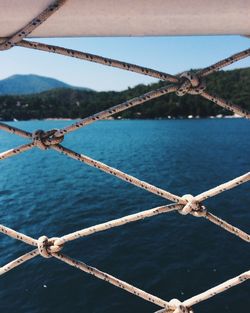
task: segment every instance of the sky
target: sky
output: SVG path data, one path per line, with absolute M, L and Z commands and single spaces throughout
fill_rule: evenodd
M 186 70 L 204 67 L 218 61 L 242 50 L 248 49 L 250 45 L 250 39 L 242 36 L 187 36 L 169 37 L 119 37 L 69 38 L 37 39 L 37 41 L 58 45 L 69 48 L 100 55 L 144 66 L 150 67 L 157 70 L 164 71 L 171 74 L 175 74 Z M 75 86 L 87 87 L 98 91 L 117 90 L 115 91 L 123 90 L 141 83 L 147 84 L 158 81 L 156 79 L 142 75 L 121 70 L 94 63 L 45 52 L 32 50 L 18 47 L 15 47 L 10 50 L 4 51 L 0 53 L 0 60 L 1 64 L 0 79 L 16 74 L 35 74 L 55 78 Z M 250 66 L 250 57 L 225 68 L 228 69 L 246 67 Z

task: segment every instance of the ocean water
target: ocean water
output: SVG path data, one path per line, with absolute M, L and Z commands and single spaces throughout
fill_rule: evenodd
M 109 273 L 166 300 L 174 298 L 185 300 L 249 269 L 250 252 L 249 244 L 203 219 L 172 212 L 96 234 L 65 244 L 63 253 Z M 250 122 L 242 119 L 204 119 L 195 120 L 129 121 L 104 121 L 96 123 L 67 136 L 63 145 L 99 160 L 155 185 L 180 195 L 190 193 L 194 195 L 249 171 L 250 159 Z M 56 152 L 35 149 L 0 162 L 0 223 L 37 238 L 44 234 L 50 237 L 58 236 L 105 221 L 168 203 L 163 199 L 81 163 Z M 158 307 L 52 258 L 47 260 L 39 256 L 0 277 L 0 307 L 2 312 L 15 313 L 84 313 L 102 313 L 155 312 Z M 250 188 L 249 183 L 217 196 L 205 202 L 210 211 L 246 231 L 250 230 Z M 197 313 L 220 312 L 231 313 L 248 312 L 250 305 L 250 282 L 246 282 L 193 307 Z M 5 264 L 33 248 L 0 234 L 0 265 Z M 71 121 L 31 121 L 12 123 L 18 127 L 29 130 L 59 128 L 66 125 Z M 28 141 L 0 131 L 0 152 Z

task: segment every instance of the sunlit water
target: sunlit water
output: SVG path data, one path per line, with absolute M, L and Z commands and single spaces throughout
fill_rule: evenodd
M 169 213 L 75 240 L 65 245 L 63 252 L 113 275 L 166 300 L 174 298 L 184 300 L 249 269 L 250 249 L 247 243 L 203 219 L 190 216 L 183 216 L 178 213 Z M 225 120 L 206 120 L 128 121 L 105 121 L 94 124 L 67 136 L 63 145 L 99 160 L 148 182 L 179 195 L 190 193 L 194 195 L 249 171 L 250 159 L 249 121 L 241 119 Z M 52 151 L 33 150 L 0 162 L 0 223 L 37 238 L 44 234 L 50 237 L 58 236 L 99 223 L 167 203 L 167 201 L 88 166 Z M 102 313 L 155 312 L 158 307 L 56 260 L 38 257 L 0 277 L 0 307 L 2 312 L 19 313 L 40 313 L 44 312 L 63 313 L 98 312 Z M 250 227 L 250 188 L 248 183 L 205 202 L 212 212 L 248 232 Z M 250 306 L 250 284 L 247 282 L 196 306 L 194 311 L 199 313 L 212 312 L 246 312 Z M 0 234 L 0 264 L 2 265 L 33 248 Z M 29 130 L 58 128 L 67 125 L 71 121 L 32 121 L 13 123 L 18 127 Z M 0 132 L 0 152 L 28 141 L 17 136 Z

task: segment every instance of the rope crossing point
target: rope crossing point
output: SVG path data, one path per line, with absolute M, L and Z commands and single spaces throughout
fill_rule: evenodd
M 194 305 L 243 282 L 250 279 L 250 270 L 202 293 L 182 302 L 177 299 L 166 301 L 119 279 L 61 253 L 66 243 L 89 235 L 157 215 L 174 211 L 178 212 L 183 215 L 191 214 L 195 217 L 202 217 L 245 241 L 250 243 L 250 235 L 209 212 L 203 201 L 209 198 L 250 181 L 250 172 L 246 173 L 219 186 L 215 187 L 196 196 L 190 195 L 179 196 L 148 183 L 89 157 L 71 150 L 61 145 L 66 134 L 130 108 L 166 94 L 175 93 L 179 96 L 186 96 L 184 94 L 199 95 L 245 118 L 250 118 L 250 112 L 243 108 L 207 92 L 205 78 L 210 74 L 230 64 L 246 57 L 250 56 L 250 48 L 196 72 L 185 72 L 179 75 L 172 75 L 136 65 L 83 52 L 23 39 L 67 2 L 67 0 L 60 0 L 53 3 L 19 31 L 10 38 L 6 38 L 0 46 L 0 50 L 6 50 L 18 46 L 64 55 L 146 75 L 170 82 L 171 84 L 124 102 L 108 109 L 85 118 L 73 124 L 58 130 L 54 129 L 47 131 L 37 130 L 32 133 L 0 122 L 0 130 L 6 131 L 31 140 L 30 142 L 4 152 L 0 153 L 0 160 L 5 159 L 37 147 L 42 150 L 52 149 L 69 157 L 96 168 L 165 199 L 172 201 L 174 203 L 143 211 L 73 232 L 60 237 L 49 238 L 44 235 L 36 239 L 0 224 L 0 232 L 36 248 L 1 267 L 0 268 L 0 275 L 4 274 L 25 262 L 39 255 L 45 258 L 54 257 L 67 264 L 96 277 L 152 303 L 161 307 L 160 313 L 192 313 Z

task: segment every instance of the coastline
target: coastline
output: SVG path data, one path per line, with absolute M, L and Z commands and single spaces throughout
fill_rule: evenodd
M 128 118 L 123 118 L 119 116 L 117 118 L 111 117 L 104 119 L 103 120 L 103 121 L 118 120 L 174 120 L 201 119 L 242 119 L 244 118 L 240 116 L 235 114 L 236 115 L 226 115 L 218 114 L 220 115 L 203 117 L 198 116 L 194 116 L 190 115 L 186 117 L 182 116 L 176 117 L 169 116 L 166 118 L 158 117 L 160 118 L 151 118 L 147 119 L 143 118 L 144 119 L 136 118 L 132 118 L 134 119 Z M 73 118 L 75 119 L 67 118 L 54 118 L 36 119 L 22 120 L 18 120 L 14 118 L 13 120 L 0 120 L 2 122 L 9 122 L 28 121 L 65 121 L 78 120 L 83 119 L 80 117 L 78 118 Z

